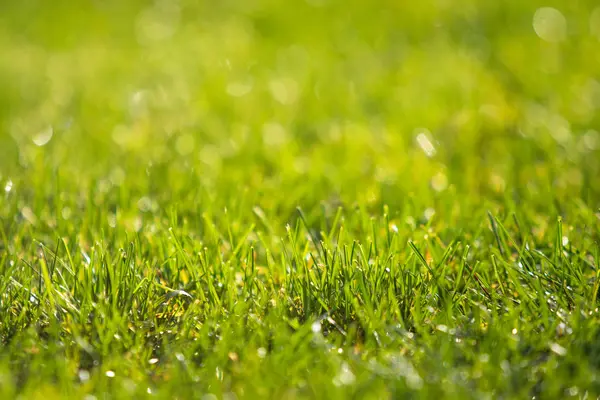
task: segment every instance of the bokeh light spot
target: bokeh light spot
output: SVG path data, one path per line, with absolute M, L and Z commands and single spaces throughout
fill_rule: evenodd
M 543 7 L 536 10 L 533 19 L 533 28 L 538 37 L 548 42 L 559 42 L 565 39 L 567 31 L 567 21 L 563 14 L 558 10 L 551 7 Z

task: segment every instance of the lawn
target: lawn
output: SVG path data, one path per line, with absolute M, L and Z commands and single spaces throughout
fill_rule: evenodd
M 422 398 L 426 399 L 593 398 L 600 395 L 600 49 L 600 7 L 596 1 L 478 0 L 363 1 L 319 0 L 126 1 L 20 0 L 0 3 L 0 399 L 185 399 Z

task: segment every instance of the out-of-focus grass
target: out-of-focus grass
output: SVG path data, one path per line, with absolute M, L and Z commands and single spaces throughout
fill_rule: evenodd
M 600 8 L 595 2 L 473 1 L 372 2 L 320 0 L 302 2 L 88 1 L 28 1 L 0 5 L 0 244 L 0 397 L 46 397 L 201 397 L 207 395 L 249 397 L 471 397 L 556 397 L 598 395 L 597 292 L 600 189 Z

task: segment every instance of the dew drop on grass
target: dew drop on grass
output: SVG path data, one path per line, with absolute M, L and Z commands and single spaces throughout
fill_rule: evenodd
M 556 328 L 556 335 L 559 337 L 561 337 L 565 335 L 570 334 L 572 333 L 572 329 L 569 327 L 563 322 L 562 322 L 558 324 Z
M 567 21 L 563 14 L 557 9 L 550 7 L 542 7 L 537 9 L 533 17 L 533 28 L 538 37 L 548 42 L 559 42 L 565 39 L 567 31 Z
M 551 343 L 550 346 L 550 350 L 556 354 L 560 356 L 563 356 L 567 354 L 567 349 L 557 343 Z
M 259 358 L 263 358 L 266 357 L 267 353 L 267 350 L 265 348 L 261 347 L 260 346 L 257 350 L 257 354 Z
M 590 130 L 584 134 L 582 138 L 582 140 L 587 150 L 595 150 L 600 148 L 600 135 L 597 131 L 593 130 Z
M 89 371 L 85 370 L 81 369 L 83 370 L 79 370 L 78 375 L 81 382 L 86 382 L 90 379 L 90 375 Z
M 13 182 L 10 180 L 8 180 L 5 185 L 4 189 L 6 193 L 8 193 L 12 190 L 13 186 Z
M 340 370 L 337 376 L 333 380 L 334 385 L 338 386 L 347 385 L 353 384 L 356 378 L 354 374 L 351 370 L 347 363 L 343 362 L 341 366 Z
M 61 215 L 64 220 L 67 220 L 71 217 L 72 213 L 71 209 L 68 207 L 64 207 L 61 211 Z
M 265 145 L 269 147 L 280 147 L 287 142 L 287 133 L 285 129 L 281 124 L 274 122 L 269 122 L 263 125 L 262 134 Z
M 139 232 L 142 229 L 143 225 L 142 219 L 140 216 L 136 216 L 131 222 L 131 226 L 132 228 L 135 232 Z
M 116 219 L 116 215 L 113 213 L 109 213 L 107 217 L 107 223 L 109 227 L 114 228 L 116 227 L 117 220 Z
M 431 180 L 431 186 L 436 192 L 440 192 L 445 190 L 448 186 L 448 180 L 446 176 L 443 172 L 438 172 Z
M 157 358 L 152 358 L 147 362 L 152 365 L 159 363 L 157 362 L 159 362 L 159 359 Z
M 116 375 L 114 371 L 110 370 L 109 370 L 105 372 L 105 375 L 110 378 L 114 378 Z
M 172 290 L 167 293 L 165 297 L 168 300 L 172 298 L 177 296 L 190 298 L 191 300 L 193 297 L 193 296 L 187 292 L 183 290 L 178 290 Z
M 32 140 L 35 145 L 40 146 L 40 147 L 45 145 L 52 139 L 53 133 L 53 129 L 52 127 L 48 127 L 40 132 L 33 136 Z
M 436 149 L 431 139 L 431 133 L 427 129 L 421 128 L 415 131 L 416 135 L 416 139 L 417 143 L 425 154 L 429 157 L 433 157 L 436 153 Z
M 428 221 L 432 219 L 435 214 L 435 209 L 431 208 L 427 208 L 424 212 L 423 217 Z
M 81 249 L 81 254 L 84 260 L 84 264 L 88 266 L 89 266 L 91 262 L 91 258 L 90 257 L 85 250 Z
M 152 202 L 151 199 L 145 196 L 141 198 L 140 198 L 137 203 L 138 209 L 143 212 L 149 212 L 152 206 Z
M 297 99 L 299 93 L 298 86 L 295 80 L 287 78 L 282 79 L 276 79 L 269 82 L 269 89 L 273 98 L 280 103 L 284 105 L 289 105 L 295 103 Z
M 37 221 L 37 217 L 34 213 L 31 208 L 27 207 L 24 207 L 21 211 L 23 218 L 33 225 L 35 225 Z
M 317 333 L 321 332 L 321 325 L 319 321 L 315 321 L 311 326 L 313 333 Z

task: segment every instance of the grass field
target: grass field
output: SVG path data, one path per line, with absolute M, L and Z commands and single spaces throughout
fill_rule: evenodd
M 22 0 L 0 4 L 0 399 L 258 398 L 294 399 L 307 398 L 475 398 L 595 398 L 600 395 L 600 244 L 600 7 L 596 1 L 478 0 L 365 1 L 315 0 L 285 2 L 272 0 L 212 1 Z

